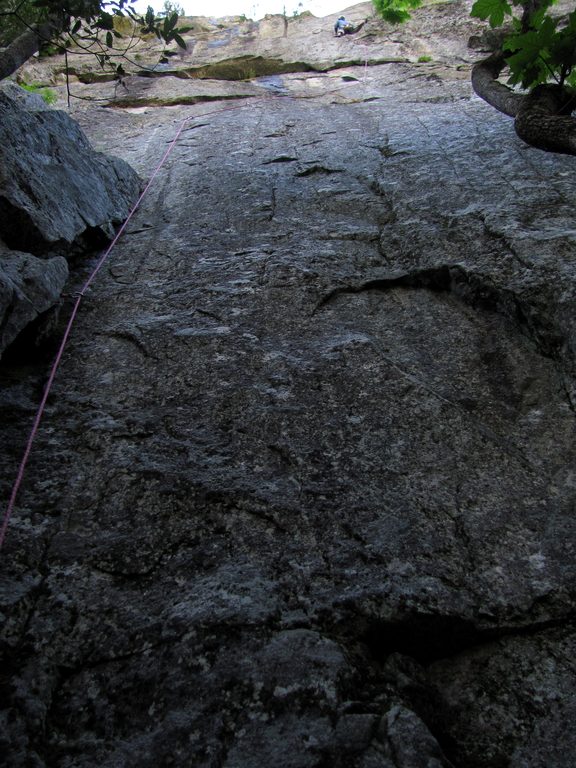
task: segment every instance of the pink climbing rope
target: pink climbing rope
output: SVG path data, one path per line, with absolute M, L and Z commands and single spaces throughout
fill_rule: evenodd
M 54 379 L 62 358 L 66 344 L 77 314 L 81 301 L 128 225 L 164 164 L 173 150 L 186 124 L 190 121 L 207 115 L 187 117 L 180 123 L 175 135 L 128 215 L 112 241 L 99 260 L 78 294 L 64 332 L 62 340 L 51 368 L 44 392 L 35 417 L 8 504 L 4 514 L 0 531 L 0 549 L 2 548 L 6 535 L 9 523 L 15 504 L 17 495 L 23 480 L 25 471 L 35 438 L 46 407 L 46 403 L 52 387 Z
M 184 128 L 188 122 L 222 112 L 243 109 L 245 104 L 235 106 L 230 106 L 198 115 L 190 116 L 181 121 L 175 135 L 128 215 L 112 241 L 99 260 L 78 294 L 51 369 L 26 445 L 19 467 L 8 504 L 3 517 L 0 529 L 0 551 L 4 543 L 9 523 L 24 476 L 33 444 L 46 408 L 46 404 L 70 334 L 80 306 L 81 301 L 128 225 L 164 164 L 173 150 Z

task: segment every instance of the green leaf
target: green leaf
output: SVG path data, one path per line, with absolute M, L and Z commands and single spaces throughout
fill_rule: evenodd
M 550 47 L 550 58 L 553 64 L 559 67 L 565 66 L 570 67 L 574 66 L 576 55 L 576 37 L 564 34 L 560 34 L 557 39 Z
M 149 28 L 153 28 L 155 21 L 155 14 L 154 9 L 150 6 L 148 6 L 147 9 L 145 16 L 145 20 L 146 24 Z
M 383 19 L 388 22 L 394 24 L 403 23 L 411 18 L 410 11 L 415 9 L 421 6 L 423 0 L 373 0 L 376 8 Z
M 546 17 L 538 29 L 532 29 L 527 32 L 510 36 L 503 42 L 503 49 L 512 51 L 514 55 L 507 59 L 509 65 L 512 60 L 518 64 L 525 65 L 530 65 L 539 58 L 549 59 L 549 53 L 550 47 L 554 45 L 556 36 L 556 21 L 550 17 Z
M 476 0 L 472 7 L 471 16 L 477 18 L 489 21 L 491 27 L 502 26 L 505 16 L 512 16 L 512 9 L 509 3 L 504 0 Z
M 172 13 L 164 19 L 164 31 L 166 35 L 175 28 L 177 24 L 179 18 L 177 13 Z
M 559 79 L 561 67 L 555 67 L 552 52 L 560 39 L 556 31 L 557 22 L 550 17 L 545 17 L 542 23 L 538 29 L 532 29 L 522 34 L 515 34 L 506 39 L 503 44 L 503 49 L 513 53 L 506 58 L 511 74 L 509 82 L 513 84 L 520 84 L 525 88 L 531 88 L 539 84 L 544 83 L 552 78 Z
M 114 20 L 112 15 L 107 13 L 102 13 L 98 19 L 95 26 L 99 27 L 100 29 L 107 30 L 112 30 L 114 26 Z
M 185 50 L 187 49 L 187 47 L 186 43 L 183 39 L 178 33 L 174 32 L 173 31 L 172 38 L 175 41 L 179 47 Z

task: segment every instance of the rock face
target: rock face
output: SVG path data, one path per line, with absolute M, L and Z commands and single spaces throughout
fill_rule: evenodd
M 46 260 L 37 258 L 30 254 L 11 251 L 0 245 L 0 350 L 6 349 L 17 337 L 21 331 L 35 321 L 57 303 L 68 276 L 68 266 L 64 257 L 54 257 Z
M 372 3 L 365 2 L 344 10 L 346 17 L 356 25 L 363 25 L 357 34 L 336 38 L 333 30 L 338 14 L 319 19 L 306 12 L 294 18 L 268 16 L 258 22 L 232 16 L 220 20 L 195 17 L 185 19 L 182 34 L 187 46 L 186 50 L 173 51 L 168 63 L 158 63 L 166 47 L 147 40 L 138 45 L 134 54 L 123 64 L 126 74 L 120 83 L 111 72 L 95 71 L 89 57 L 71 54 L 67 58 L 69 76 L 73 95 L 82 98 L 98 98 L 101 104 L 122 107 L 131 105 L 188 103 L 219 98 L 240 98 L 254 93 L 258 86 L 246 81 L 293 72 L 327 72 L 352 65 L 372 66 L 388 62 L 416 62 L 423 57 L 453 68 L 471 61 L 466 41 L 474 33 L 479 41 L 485 25 L 469 17 L 467 5 L 460 3 L 455 14 L 455 3 L 440 3 L 427 8 L 425 13 L 401 26 L 391 26 L 375 15 Z M 60 85 L 65 81 L 63 56 L 55 56 L 48 61 L 34 62 L 23 67 L 18 77 L 25 82 L 40 82 L 46 85 Z M 166 87 L 165 78 L 169 78 L 170 87 Z M 156 81 L 154 86 L 146 80 Z
M 81 111 L 76 115 L 95 146 L 123 156 L 142 172 L 162 156 L 182 120 L 188 119 L 179 140 L 110 261 L 83 304 L 2 552 L 3 742 L 9 766 L 258 768 L 274 764 L 286 768 L 566 768 L 573 765 L 575 560 L 574 158 L 548 155 L 521 145 L 507 120 L 472 96 L 465 69 L 432 62 L 353 66 L 333 72 L 289 74 L 253 84 L 263 95 L 216 105 Z M 6 369 L 2 389 L 2 486 L 5 497 L 35 396 L 34 379 L 18 380 Z M 463 24 L 463 6 L 451 5 L 455 25 Z M 185 82 L 172 76 L 162 80 L 167 91 Z
M 114 225 L 124 220 L 139 192 L 139 178 L 126 162 L 94 152 L 76 123 L 65 113 L 48 109 L 40 97 L 27 94 L 11 82 L 0 90 L 0 240 L 4 242 L 0 272 L 1 295 L 0 302 L 1 328 L 0 353 L 27 324 L 57 301 L 67 277 L 67 263 L 63 257 L 93 242 L 102 243 L 113 234 Z

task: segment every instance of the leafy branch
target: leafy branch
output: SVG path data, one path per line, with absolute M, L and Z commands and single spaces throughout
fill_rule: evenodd
M 115 65 L 113 60 L 121 58 L 129 61 L 128 55 L 143 37 L 154 36 L 167 46 L 173 43 L 186 50 L 186 44 L 180 33 L 188 29 L 178 29 L 179 13 L 167 2 L 164 14 L 157 16 L 150 5 L 143 16 L 136 13 L 132 6 L 133 0 L 37 0 L 0 0 L 0 17 L 12 22 L 11 39 L 15 38 L 24 31 L 37 36 L 40 47 L 52 47 L 66 54 L 70 53 L 90 55 L 94 56 L 102 68 L 112 67 L 119 78 L 124 74 L 122 63 Z M 130 29 L 127 39 L 122 30 L 126 28 L 126 19 Z M 165 49 L 159 61 L 167 61 Z
M 83 17 L 72 19 L 69 28 L 64 31 L 62 37 L 66 47 L 74 46 L 94 54 L 103 68 L 110 63 L 113 58 L 126 57 L 129 52 L 137 43 L 139 39 L 151 35 L 168 45 L 174 41 L 181 49 L 186 49 L 186 44 L 177 28 L 179 17 L 178 13 L 174 11 L 164 16 L 157 16 L 149 5 L 144 16 L 138 16 L 130 5 L 133 0 L 111 0 L 98 5 L 98 12 L 96 16 L 91 16 L 87 12 Z M 116 21 L 123 18 L 128 18 L 133 26 L 130 38 L 126 44 L 124 36 L 117 28 Z M 123 73 L 121 64 L 116 68 L 119 73 Z M 41 3 L 46 0 L 36 0 Z M 117 45 L 120 40 L 124 41 Z
M 410 12 L 421 6 L 423 0 L 373 0 L 373 4 L 384 20 L 394 24 L 403 23 L 407 21 L 411 18 Z
M 576 76 L 573 71 L 576 61 L 576 10 L 563 20 L 547 13 L 556 0 L 541 0 L 532 4 L 526 1 L 513 3 L 522 12 L 520 16 L 515 15 L 515 8 L 505 0 L 476 0 L 472 8 L 471 15 L 489 22 L 492 27 L 503 26 L 505 22 L 510 25 L 511 33 L 505 39 L 502 47 L 510 74 L 508 81 L 510 85 L 518 85 L 528 90 L 553 81 L 561 88 L 567 85 L 576 85 Z

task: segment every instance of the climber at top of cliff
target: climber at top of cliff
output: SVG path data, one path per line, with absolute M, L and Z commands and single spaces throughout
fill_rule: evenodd
M 336 37 L 342 36 L 346 34 L 350 34 L 354 29 L 353 25 L 348 22 L 344 16 L 340 16 L 337 20 L 334 26 L 334 32 Z
M 359 31 L 365 24 L 367 20 L 365 20 L 359 24 L 355 25 L 347 20 L 344 16 L 340 16 L 335 23 L 334 28 L 334 33 L 336 37 L 343 36 L 347 34 L 353 34 Z

